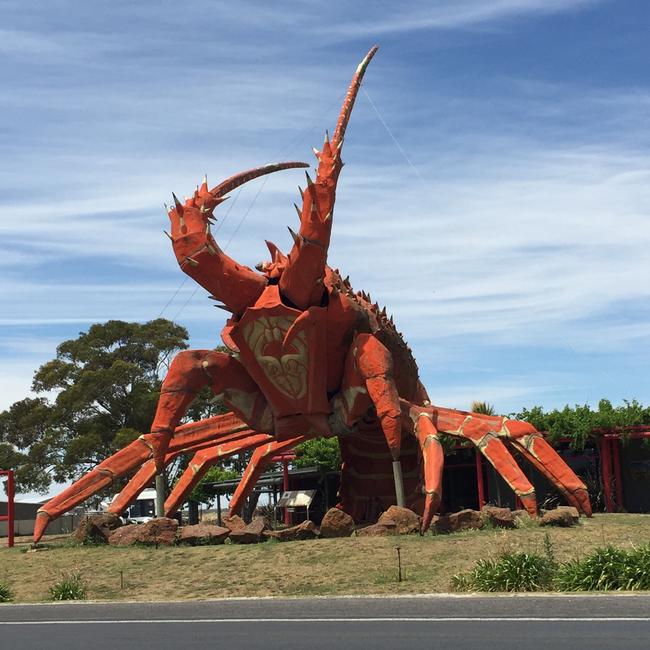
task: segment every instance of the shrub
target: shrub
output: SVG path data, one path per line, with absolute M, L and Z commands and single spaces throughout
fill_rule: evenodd
M 586 557 L 563 564 L 559 569 L 555 582 L 556 588 L 562 591 L 638 590 L 650 590 L 650 544 L 627 551 L 610 546 L 598 549 Z
M 547 556 L 535 553 L 517 552 L 506 552 L 495 558 L 479 559 L 472 570 L 465 574 L 456 575 L 452 577 L 452 589 L 467 591 L 500 592 L 533 591 L 551 588 L 555 567 L 554 562 Z
M 86 598 L 86 587 L 79 572 L 72 572 L 62 576 L 61 579 L 49 588 L 50 600 L 56 601 L 73 600 L 82 600 Z
M 0 603 L 9 602 L 13 600 L 13 592 L 5 581 L 0 581 Z

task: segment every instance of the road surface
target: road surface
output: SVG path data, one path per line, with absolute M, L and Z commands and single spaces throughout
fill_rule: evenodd
M 229 648 L 300 650 L 342 649 L 365 649 L 380 650 L 433 648 L 463 650 L 551 649 L 556 650 L 633 650 L 650 648 L 650 595 L 582 596 L 512 596 L 490 597 L 436 595 L 419 597 L 381 598 L 250 599 L 163 603 L 96 603 L 0 606 L 0 648 L 22 649 L 111 650 L 143 649 L 147 650 Z

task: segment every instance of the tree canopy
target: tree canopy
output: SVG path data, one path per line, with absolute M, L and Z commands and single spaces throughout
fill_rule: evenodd
M 184 328 L 166 319 L 158 319 L 142 324 L 115 320 L 93 325 L 75 339 L 65 341 L 57 347 L 56 358 L 44 364 L 35 373 L 31 389 L 38 395 L 18 401 L 0 415 L 0 466 L 15 468 L 18 490 L 46 492 L 52 481 L 62 482 L 77 478 L 93 466 L 150 429 L 158 398 L 162 373 L 175 353 L 187 347 L 188 332 Z M 212 404 L 210 392 L 204 392 L 192 407 L 192 417 L 198 419 L 212 415 L 221 406 Z
M 539 430 L 549 432 L 551 441 L 565 437 L 571 439 L 571 446 L 575 449 L 583 448 L 591 433 L 600 429 L 614 429 L 618 427 L 624 427 L 644 425 L 650 425 L 650 406 L 645 407 L 636 400 L 624 400 L 622 405 L 614 406 L 608 399 L 601 399 L 596 409 L 591 408 L 588 404 L 571 406 L 567 405 L 563 408 L 546 411 L 540 406 L 524 409 L 519 413 L 511 415 L 511 417 L 529 422 Z M 625 432 L 622 432 L 622 439 L 625 440 Z

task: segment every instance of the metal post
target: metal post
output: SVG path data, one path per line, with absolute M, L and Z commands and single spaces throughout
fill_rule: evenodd
M 483 475 L 482 456 L 481 452 L 477 449 L 475 449 L 476 474 L 478 490 L 479 511 L 485 506 L 486 502 L 485 498 L 484 481 Z
M 14 512 L 15 514 L 14 505 L 15 494 L 14 475 L 13 470 L 9 470 L 7 474 L 7 507 L 8 541 L 8 547 L 14 547 Z
M 398 581 L 401 582 L 402 580 L 402 576 L 401 555 L 401 548 L 398 544 L 395 548 L 395 549 L 397 553 L 398 565 Z
M 283 491 L 289 491 L 289 481 L 288 460 L 284 459 L 283 461 Z M 291 524 L 290 518 L 290 514 L 287 506 L 285 506 L 284 511 L 284 524 L 288 526 Z
M 392 464 L 395 486 L 396 497 L 397 505 L 401 507 L 405 507 L 405 496 L 401 463 L 399 460 L 394 460 Z
M 155 515 L 157 518 L 164 517 L 165 487 L 165 481 L 164 474 L 161 473 L 156 475 L 155 480 L 156 497 L 155 502 Z
M 623 492 L 622 477 L 620 453 L 620 443 L 621 445 L 620 437 L 617 437 L 610 440 L 611 446 L 613 453 L 614 476 L 615 480 L 616 508 L 620 513 L 625 511 Z
M 223 526 L 222 519 L 221 498 L 220 492 L 217 492 L 216 496 L 217 502 L 217 522 L 219 526 Z

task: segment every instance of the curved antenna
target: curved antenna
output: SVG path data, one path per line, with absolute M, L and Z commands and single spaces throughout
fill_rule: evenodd
M 283 170 L 297 168 L 307 168 L 311 165 L 303 162 L 286 162 L 282 163 L 272 163 L 264 166 L 241 172 L 230 177 L 209 191 L 215 197 L 221 197 L 247 182 L 261 176 Z
M 343 140 L 345 133 L 363 77 L 368 66 L 378 49 L 378 46 L 373 46 L 369 51 L 357 68 L 355 73 L 352 79 L 345 97 L 333 137 L 333 142 L 336 146 Z

